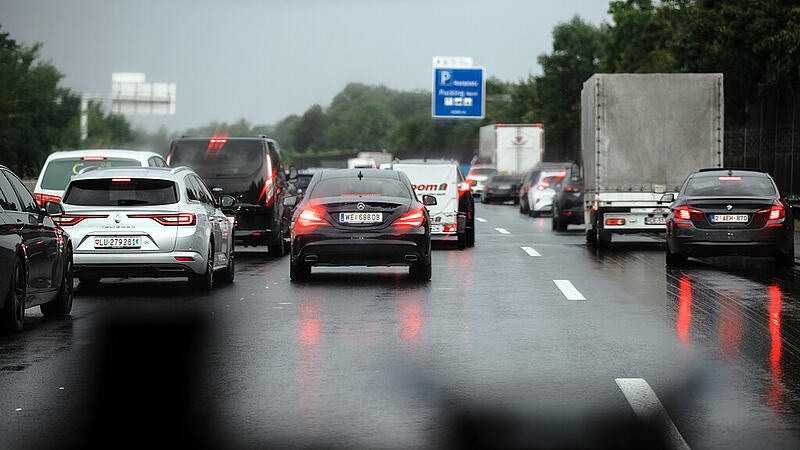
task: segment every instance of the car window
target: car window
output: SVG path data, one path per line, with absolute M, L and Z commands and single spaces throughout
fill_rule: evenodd
M 133 159 L 121 158 L 108 158 L 100 156 L 88 156 L 84 157 L 62 158 L 51 160 L 47 165 L 41 178 L 40 186 L 42 189 L 57 190 L 64 190 L 68 185 L 70 180 L 82 170 L 88 167 L 109 167 L 142 166 L 141 162 Z
M 178 199 L 176 185 L 172 180 L 150 179 L 134 179 L 122 181 L 116 181 L 112 179 L 91 179 L 74 181 L 70 184 L 62 201 L 66 204 L 82 206 L 130 206 L 163 205 L 177 203 Z
M 189 175 L 185 177 L 184 182 L 186 186 L 185 193 L 188 201 L 199 201 L 199 195 L 197 192 L 197 187 L 194 181 L 193 176 Z
M 7 171 L 3 171 L 16 192 L 21 202 L 21 209 L 30 213 L 38 213 L 40 210 L 33 196 L 19 179 L 12 173 Z
M 171 151 L 172 158 L 171 163 L 172 167 L 187 166 L 202 177 L 206 179 L 221 177 L 250 177 L 262 169 L 265 156 L 264 146 L 260 140 L 238 140 L 216 139 L 212 143 L 210 138 L 204 140 L 186 140 L 174 142 Z
M 407 198 L 412 198 L 410 186 L 406 186 L 402 181 L 388 178 L 364 178 L 360 180 L 355 177 L 343 177 L 323 180 L 315 184 L 309 198 L 318 198 L 344 196 L 385 196 Z
M 215 206 L 214 198 L 208 189 L 203 180 L 196 176 L 193 177 L 197 186 L 197 192 L 199 196 L 200 201 L 209 205 Z
M 7 211 L 20 211 L 19 200 L 10 183 L 5 176 L 0 175 L 0 207 Z
M 701 177 L 695 177 L 689 180 L 685 190 L 685 196 L 742 196 L 769 197 L 776 194 L 773 184 L 769 178 L 762 176 L 703 176 Z
M 166 163 L 165 162 L 162 158 L 154 156 L 148 159 L 148 162 L 151 167 L 166 167 Z

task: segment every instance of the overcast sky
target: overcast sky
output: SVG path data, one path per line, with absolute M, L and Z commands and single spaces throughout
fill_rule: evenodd
M 313 103 L 325 105 L 350 81 L 382 85 L 399 90 L 430 89 L 432 56 L 472 56 L 474 63 L 485 67 L 488 75 L 512 81 L 541 72 L 535 57 L 551 50 L 551 31 L 554 25 L 568 20 L 576 14 L 595 24 L 608 20 L 606 0 L 450 1 L 423 0 L 406 1 L 363 1 L 171 0 L 0 0 L 0 24 L 12 37 L 27 44 L 43 42 L 42 54 L 65 74 L 64 85 L 80 92 L 109 93 L 111 72 L 145 72 L 149 81 L 177 82 L 177 114 L 173 116 L 129 116 L 133 122 L 153 129 L 162 124 L 175 131 L 217 120 L 232 121 L 242 117 L 257 124 L 273 123 L 292 113 L 300 114 Z

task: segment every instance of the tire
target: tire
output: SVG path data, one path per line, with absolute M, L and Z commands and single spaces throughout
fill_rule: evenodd
M 561 218 L 559 212 L 555 206 L 554 206 L 552 219 L 553 229 L 558 232 L 566 232 L 568 224 Z
M 611 242 L 612 238 L 612 236 L 610 232 L 602 230 L 597 231 L 597 242 L 599 246 L 609 246 Z
M 16 333 L 22 331 L 24 323 L 26 292 L 26 284 L 25 275 L 22 262 L 19 257 L 15 257 L 12 275 L 9 285 L 9 290 L 6 296 L 4 308 L 0 312 L 0 325 L 4 331 Z
M 586 243 L 589 245 L 596 245 L 597 243 L 597 233 L 596 229 L 592 228 L 586 228 L 585 233 Z
M 533 209 L 531 209 L 530 217 L 537 218 L 541 216 L 541 212 Z
M 56 298 L 48 303 L 40 305 L 40 310 L 45 317 L 64 317 L 70 314 L 73 303 L 73 283 L 74 279 L 73 275 L 72 258 L 72 253 L 66 255 L 65 269 L 62 278 L 61 288 Z
M 464 231 L 460 233 L 458 233 L 457 239 L 457 246 L 459 250 L 464 250 L 467 246 L 467 239 L 466 235 L 467 233 L 466 226 Z
M 284 256 L 285 252 L 285 245 L 283 237 L 283 231 L 281 227 L 279 234 L 279 236 L 275 243 L 268 245 L 268 250 L 269 256 L 278 258 Z
M 206 264 L 206 271 L 202 274 L 194 274 L 190 275 L 189 280 L 192 287 L 201 292 L 207 292 L 211 290 L 214 282 L 213 259 L 214 252 L 213 243 L 209 243 L 209 249 Z
M 666 266 L 678 266 L 686 262 L 687 256 L 679 253 L 672 253 L 669 248 L 668 243 L 666 246 L 665 261 Z
M 524 202 L 521 197 L 519 200 L 519 212 L 522 214 L 527 214 L 528 212 L 528 210 Z
M 475 223 L 474 219 L 467 223 L 472 224 L 467 227 L 466 232 L 466 246 L 472 248 L 470 247 L 474 247 L 475 243 Z
M 420 262 L 413 265 L 409 269 L 409 274 L 411 278 L 420 281 L 428 281 L 431 279 L 432 271 L 432 264 L 429 258 L 427 262 Z
M 793 242 L 788 253 L 780 253 L 775 257 L 775 261 L 778 266 L 785 267 L 790 267 L 794 265 L 795 258 L 794 253 L 795 247 Z
M 235 278 L 235 249 L 232 247 L 230 250 L 228 257 L 228 261 L 226 269 L 223 270 L 221 279 L 226 283 L 233 283 Z
M 307 280 L 310 276 L 311 272 L 311 266 L 306 264 L 301 263 L 295 264 L 290 263 L 290 277 L 291 281 L 303 281 Z

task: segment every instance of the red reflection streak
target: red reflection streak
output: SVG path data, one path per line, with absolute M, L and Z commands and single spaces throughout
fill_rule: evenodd
M 721 301 L 721 316 L 720 320 L 718 342 L 725 355 L 733 359 L 739 359 L 739 347 L 743 329 L 743 322 L 741 306 L 735 298 L 724 295 L 720 297 Z
M 682 275 L 679 281 L 679 306 L 677 320 L 676 324 L 680 340 L 687 346 L 689 345 L 688 334 L 689 326 L 691 322 L 691 315 L 692 297 L 690 281 L 686 275 Z
M 780 364 L 782 353 L 782 345 L 780 333 L 781 324 L 782 294 L 780 289 L 777 285 L 769 286 L 769 302 L 768 306 L 769 324 L 769 329 L 771 341 L 770 356 L 770 367 L 772 379 L 768 391 L 768 404 L 776 414 L 779 413 L 780 407 L 782 400 L 784 388 L 782 378 L 782 372 Z
M 306 430 L 312 438 L 316 431 L 314 427 L 316 423 L 319 380 L 319 343 L 321 334 L 322 324 L 319 312 L 319 297 L 311 296 L 299 304 L 298 313 L 299 372 L 300 387 L 299 406 L 301 417 L 309 428 Z
M 400 337 L 402 341 L 415 342 L 418 333 L 423 323 L 423 315 L 422 306 L 417 298 L 409 298 L 409 296 L 402 296 L 399 300 L 398 311 L 399 315 Z

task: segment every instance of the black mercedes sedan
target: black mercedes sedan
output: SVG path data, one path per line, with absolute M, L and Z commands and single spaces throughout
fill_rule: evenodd
M 431 276 L 431 253 L 430 220 L 426 206 L 436 205 L 436 197 L 424 194 L 419 202 L 407 176 L 402 171 L 369 169 L 342 169 L 320 172 L 313 177 L 302 201 L 296 206 L 291 225 L 291 249 L 290 278 L 295 281 L 307 279 L 313 266 L 409 266 L 411 277 L 422 280 L 429 280 Z M 286 206 L 295 206 L 298 197 L 289 197 L 284 200 Z
M 73 280 L 71 242 L 68 235 L 55 224 L 51 217 L 63 215 L 63 210 L 59 203 L 46 202 L 44 210 L 37 204 L 29 190 L 10 170 L 0 164 L 0 325 L 5 331 L 18 332 L 23 329 L 25 309 L 39 305 L 44 316 L 64 316 L 70 314 L 73 298 Z
M 678 264 L 690 256 L 719 256 L 724 255 L 773 256 L 778 264 L 791 265 L 794 261 L 794 224 L 790 207 L 799 200 L 795 194 L 782 199 L 772 178 L 767 173 L 745 170 L 707 169 L 690 175 L 684 183 L 675 201 L 670 193 L 661 198 L 663 203 L 673 201 L 666 222 L 666 261 L 668 265 Z

